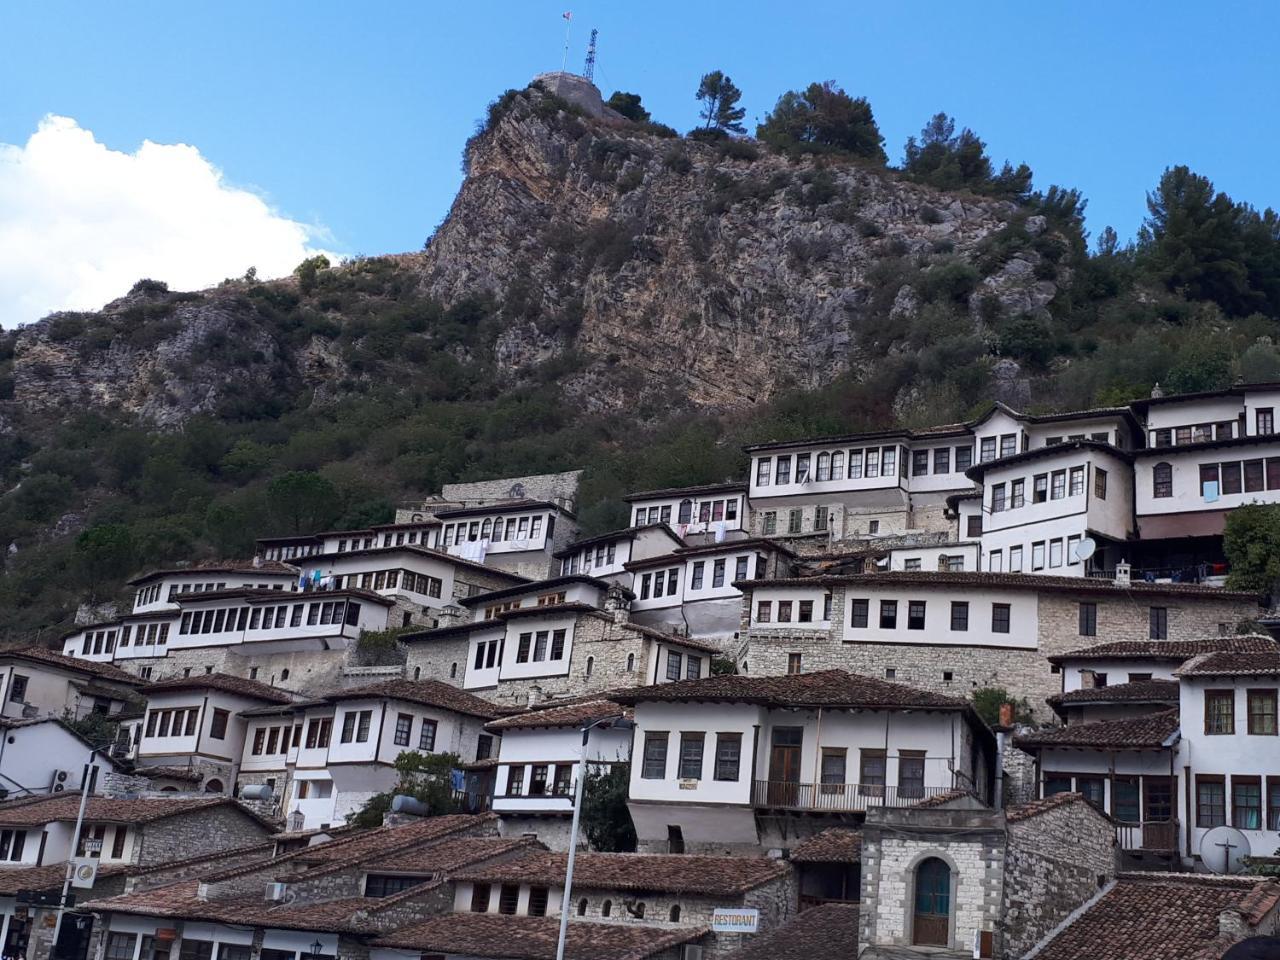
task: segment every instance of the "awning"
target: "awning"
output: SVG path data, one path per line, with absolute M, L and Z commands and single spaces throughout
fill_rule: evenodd
M 1227 510 L 1214 510 L 1184 513 L 1138 517 L 1137 522 L 1141 539 L 1176 539 L 1194 537 L 1214 537 L 1223 535 Z

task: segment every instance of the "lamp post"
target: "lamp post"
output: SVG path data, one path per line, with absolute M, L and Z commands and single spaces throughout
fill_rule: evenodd
M 590 731 L 596 727 L 611 723 L 623 718 L 622 714 L 600 718 L 582 727 L 581 757 L 574 799 L 570 841 L 560 915 L 560 921 L 556 955 L 556 960 L 564 960 L 574 870 L 587 763 L 587 749 Z
M 324 945 L 317 939 L 311 944 L 310 949 L 309 960 L 320 960 L 323 954 Z
M 58 957 L 58 942 L 74 871 L 74 860 L 78 853 L 89 793 L 96 769 L 94 761 L 99 748 L 93 747 L 83 770 L 80 802 L 62 887 L 61 896 L 56 909 L 56 916 L 51 949 L 51 956 Z

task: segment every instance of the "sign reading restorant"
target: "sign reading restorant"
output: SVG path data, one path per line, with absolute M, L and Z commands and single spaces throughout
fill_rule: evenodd
M 712 918 L 711 927 L 714 932 L 737 933 L 756 933 L 758 928 L 759 910 L 754 908 L 714 908 Z

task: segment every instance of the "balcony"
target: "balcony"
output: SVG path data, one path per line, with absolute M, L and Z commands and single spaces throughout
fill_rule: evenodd
M 1178 824 L 1176 820 L 1166 820 L 1135 822 L 1115 821 L 1118 846 L 1125 852 L 1169 852 L 1178 850 Z
M 867 784 L 819 784 L 783 781 L 757 781 L 753 782 L 752 805 L 758 807 L 818 812 L 856 813 L 877 807 L 910 807 L 932 798 L 954 792 L 953 787 L 901 787 Z

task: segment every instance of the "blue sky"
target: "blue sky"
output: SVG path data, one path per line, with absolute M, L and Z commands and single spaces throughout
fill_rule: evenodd
M 419 248 L 446 211 L 459 183 L 459 151 L 489 99 L 561 63 L 564 8 L 574 10 L 569 66 L 580 70 L 590 27 L 601 29 L 597 82 L 607 96 L 615 88 L 639 92 L 656 118 L 684 130 L 696 121 L 694 90 L 701 72 L 721 67 L 743 88 L 748 122 L 763 116 L 783 90 L 826 78 L 870 99 L 892 159 L 932 113 L 943 109 L 986 139 L 993 158 L 1029 162 L 1041 188 L 1053 182 L 1080 188 L 1088 199 L 1088 226 L 1095 235 L 1106 223 L 1130 237 L 1142 220 L 1145 194 L 1167 164 L 1187 163 L 1237 199 L 1280 207 L 1280 187 L 1272 175 L 1280 134 L 1267 109 L 1280 84 L 1280 59 L 1272 53 L 1280 30 L 1280 5 L 1265 3 L 1110 2 L 1024 3 L 628 3 L 527 0 L 517 3 L 328 2 L 104 3 L 8 0 L 0 6 L 0 144 L 23 145 L 47 113 L 69 117 L 113 151 L 134 152 L 142 141 L 191 144 L 233 184 L 254 189 L 288 217 L 327 228 L 324 249 L 370 254 Z

